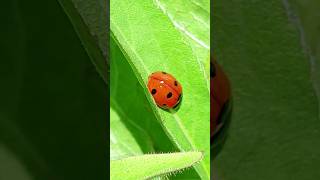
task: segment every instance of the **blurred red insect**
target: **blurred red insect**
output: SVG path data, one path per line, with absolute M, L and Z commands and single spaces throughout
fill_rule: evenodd
M 211 58 L 211 62 L 210 81 L 211 81 L 210 86 L 210 90 L 211 88 L 210 94 L 211 98 L 210 99 L 211 109 L 210 113 L 211 121 L 210 125 L 211 133 L 211 137 L 212 137 L 221 129 L 224 124 L 225 123 L 221 121 L 221 117 L 224 109 L 226 105 L 230 98 L 231 94 L 230 89 L 230 85 L 227 77 L 221 68 L 213 58 Z

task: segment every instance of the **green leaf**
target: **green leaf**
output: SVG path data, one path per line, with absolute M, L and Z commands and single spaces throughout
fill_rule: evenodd
M 11 179 L 15 180 L 16 179 L 31 180 L 32 178 L 31 172 L 30 174 L 27 170 L 27 169 L 20 160 L 20 159 L 15 156 L 9 149 L 1 143 L 0 144 L 0 160 L 1 158 L 0 165 L 0 179 Z
M 216 1 L 214 7 L 213 21 L 214 35 L 214 50 L 218 60 L 230 78 L 233 92 L 233 117 L 229 132 L 229 136 L 223 149 L 217 157 L 213 164 L 220 179 L 230 180 L 237 179 L 253 180 L 258 179 L 262 180 L 305 179 L 320 179 L 318 168 L 320 164 L 320 146 L 319 142 L 320 134 L 320 123 L 317 98 L 313 85 L 314 81 L 310 79 L 310 63 L 309 58 L 305 53 L 300 39 L 301 35 L 297 27 L 288 16 L 287 9 L 282 1 L 253 1 L 239 0 L 237 1 Z
M 304 50 L 310 62 L 310 68 L 311 78 L 319 103 L 320 101 L 320 39 L 318 38 L 320 33 L 320 21 L 316 20 L 320 17 L 319 10 L 320 6 L 320 2 L 316 0 L 302 1 L 304 0 L 288 0 L 286 4 L 287 10 L 289 15 L 292 22 L 297 28 L 300 34 L 302 47 Z M 320 105 L 319 110 L 320 112 Z
M 181 151 L 190 151 L 194 150 L 205 151 L 204 160 L 195 167 L 200 176 L 204 179 L 209 179 L 210 159 L 209 127 L 210 119 L 209 110 L 210 112 L 208 78 L 206 77 L 204 69 L 199 60 L 193 52 L 189 43 L 185 43 L 185 38 L 179 30 L 177 30 L 168 17 L 162 11 L 158 6 L 151 1 L 129 1 L 124 0 L 120 1 L 111 1 L 111 29 L 114 40 L 118 43 L 126 57 L 139 81 L 158 120 L 163 126 L 171 139 Z M 170 112 L 164 111 L 156 106 L 146 87 L 147 78 L 152 72 L 161 70 L 174 75 L 183 87 L 183 98 L 179 109 L 175 112 Z
M 140 152 L 135 154 L 161 152 L 172 152 L 179 151 L 172 144 L 154 115 L 148 101 L 142 88 L 134 74 L 134 73 L 118 46 L 112 40 L 110 43 L 110 55 L 111 61 L 110 67 L 112 70 L 110 73 L 110 82 L 112 85 L 110 90 L 111 100 L 111 106 L 118 110 L 123 117 L 121 122 L 111 123 L 110 126 L 110 131 L 115 133 L 109 135 L 113 138 L 116 138 L 121 145 L 129 147 L 136 147 L 130 143 L 136 142 L 139 146 Z M 111 144 L 111 157 L 124 157 L 132 155 L 134 153 L 127 152 L 126 148 L 122 148 L 116 145 Z M 173 177 L 174 178 L 192 178 L 197 179 L 199 177 L 193 168 L 189 168 L 189 169 Z M 130 137 L 127 136 L 123 137 L 123 135 L 129 133 L 135 141 L 129 140 L 122 140 Z M 154 150 L 143 146 L 146 144 L 151 144 L 145 142 L 151 142 Z M 125 128 L 118 128 L 113 125 L 116 124 L 121 124 L 121 126 L 125 126 Z M 111 120 L 116 117 L 111 115 Z
M 107 13 L 107 6 L 106 1 L 102 0 L 96 1 L 67 0 L 58 0 L 65 12 L 68 16 L 74 27 L 74 28 L 82 42 L 92 62 L 95 66 L 98 72 L 107 85 L 109 81 L 108 72 L 109 74 L 109 64 L 107 61 L 107 51 L 108 47 L 107 44 L 108 40 Z
M 180 171 L 191 166 L 202 159 L 203 155 L 201 152 L 185 152 L 181 153 L 177 153 L 157 154 L 152 154 L 139 156 L 135 156 L 119 160 L 115 160 L 110 162 L 111 179 L 123 179 L 129 180 L 144 179 L 153 178 L 159 176 L 166 176 L 177 171 Z
M 121 120 L 121 118 L 117 112 L 111 107 L 110 110 L 110 159 L 118 159 L 130 156 L 141 154 L 143 154 L 143 152 L 138 143 L 135 139 L 134 137 Z M 140 139 L 143 139 L 145 143 L 142 147 L 148 147 L 152 149 L 152 146 L 146 142 L 148 142 L 148 137 L 146 133 L 139 127 L 136 126 L 136 124 L 131 124 L 132 128 L 134 128 L 136 134 L 140 135 Z M 127 121 L 131 121 L 128 118 Z
M 108 174 L 105 168 L 107 159 L 106 148 L 108 147 L 106 141 L 107 132 L 106 125 L 106 119 L 108 112 L 105 107 L 108 99 L 108 94 L 106 85 L 98 75 L 70 22 L 63 10 L 57 1 L 27 1 L 14 0 L 3 2 L 3 9 L 0 13 L 0 18 L 4 28 L 1 29 L 0 38 L 1 53 L 0 78 L 1 85 L 0 92 L 0 154 L 6 154 L 0 158 L 0 179 L 11 179 L 15 177 L 21 179 L 108 179 Z
M 210 32 L 210 1 L 208 0 L 201 1 L 185 0 L 174 1 L 168 0 L 155 0 L 156 4 L 162 11 L 170 20 L 176 29 L 180 31 L 182 36 L 185 38 L 185 42 L 188 42 L 188 45 L 191 47 L 194 54 L 201 63 L 201 64 L 205 70 L 206 75 L 209 80 L 210 76 L 210 64 L 208 60 L 209 56 L 210 46 L 210 40 L 209 36 Z
M 160 124 L 157 120 L 149 104 L 142 88 L 134 74 L 130 66 L 117 45 L 111 39 L 110 44 L 110 54 L 111 62 L 110 66 L 112 70 L 110 73 L 110 82 L 112 85 L 110 88 L 111 101 L 111 105 L 115 107 L 118 111 L 125 116 L 124 123 L 129 125 L 131 124 L 135 124 L 148 133 L 150 139 L 148 140 L 152 142 L 154 149 L 161 152 L 172 151 L 176 150 L 164 132 Z M 136 136 L 137 141 L 144 141 L 145 138 L 140 139 L 141 136 Z

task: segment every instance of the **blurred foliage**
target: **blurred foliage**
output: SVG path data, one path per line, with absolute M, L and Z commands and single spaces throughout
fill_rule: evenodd
M 309 1 L 301 0 L 288 0 L 287 5 L 288 10 L 291 12 L 290 16 L 291 20 L 295 25 L 298 29 L 301 35 L 300 36 L 302 39 L 302 43 L 301 43 L 305 53 L 306 53 L 310 63 L 310 67 L 311 79 L 317 95 L 319 101 L 320 97 L 320 21 L 318 20 L 320 17 L 320 10 L 319 12 L 320 5 L 320 1 L 316 0 L 307 0 Z M 319 110 L 320 112 L 320 105 Z
M 108 179 L 106 167 L 107 155 L 107 122 L 108 112 L 106 108 L 108 100 L 108 91 L 106 85 L 96 71 L 89 58 L 70 21 L 57 1 L 31 1 L 14 0 L 2 2 L 1 14 L 1 38 L 0 45 L 1 49 L 0 60 L 0 153 L 0 179 Z
M 108 41 L 109 37 L 108 34 L 109 30 L 108 29 L 107 8 L 107 2 L 104 0 L 89 1 L 77 0 L 57 0 L 63 8 L 66 14 L 69 18 L 73 26 L 84 46 L 90 58 L 96 69 L 99 74 L 108 85 L 109 81 L 109 62 L 107 57 L 108 45 Z
M 247 1 L 243 0 L 233 1 L 215 1 L 213 19 L 214 48 L 216 56 L 230 77 L 233 89 L 234 105 L 233 117 L 229 132 L 229 136 L 224 148 L 213 163 L 215 178 L 221 180 L 252 179 L 280 179 L 298 179 L 311 180 L 320 178 L 320 174 L 317 167 L 320 167 L 320 129 L 319 112 L 316 86 L 319 82 L 318 76 L 314 75 L 319 72 L 318 64 L 319 59 L 315 58 L 310 62 L 310 54 L 306 51 L 306 47 L 315 48 L 314 43 L 319 36 L 315 34 L 318 20 L 307 15 L 309 10 L 317 14 L 320 6 L 314 7 L 317 3 L 308 1 L 311 6 L 302 6 L 303 2 L 297 3 L 294 7 L 301 10 L 298 14 L 288 1 Z M 310 75 L 318 78 L 311 78 Z M 301 23 L 296 22 L 301 19 Z M 305 34 L 305 39 L 301 38 Z

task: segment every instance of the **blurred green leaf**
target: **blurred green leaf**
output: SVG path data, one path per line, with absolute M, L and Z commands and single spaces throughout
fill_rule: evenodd
M 105 109 L 108 99 L 108 91 L 106 85 L 98 75 L 70 22 L 63 10 L 57 1 L 30 1 L 14 0 L 5 2 L 1 5 L 5 8 L 0 12 L 1 22 L 4 24 L 0 34 L 1 39 L 0 44 L 0 80 L 1 84 L 0 93 L 0 145 L 8 155 L 2 156 L 9 158 L 4 161 L 0 160 L 0 171 L 10 172 L 10 169 L 15 172 L 17 178 L 44 179 L 108 179 L 106 168 L 107 154 L 106 155 L 107 141 L 106 118 L 109 112 Z M 10 165 L 15 162 L 19 162 L 21 169 Z M 24 168 L 29 176 L 24 177 Z M 0 178 L 6 173 L 0 172 Z M 12 180 L 9 176 L 4 178 Z
M 167 174 L 180 170 L 180 171 L 191 166 L 202 159 L 203 155 L 201 152 L 181 152 L 179 153 L 155 154 L 144 155 L 131 157 L 119 160 L 115 160 L 110 162 L 111 179 L 123 179 L 129 180 L 144 179 L 148 179 L 160 176 L 167 176 Z
M 108 75 L 109 73 L 109 62 L 107 62 L 108 36 L 107 13 L 107 2 L 103 0 L 93 1 L 71 0 L 58 0 L 67 15 L 72 23 L 88 54 L 100 75 L 107 84 L 109 79 Z
M 301 0 L 288 0 L 286 4 L 288 13 L 292 22 L 296 26 L 300 33 L 301 41 L 302 46 L 310 62 L 310 67 L 311 79 L 317 95 L 319 102 L 320 98 L 320 40 L 319 36 L 320 32 L 320 21 L 317 20 L 320 18 L 320 10 L 319 12 L 320 5 L 320 1 L 316 0 L 307 0 L 309 1 Z M 320 112 L 320 105 L 319 110 Z
M 20 180 L 30 180 L 33 178 L 32 177 L 25 166 L 24 165 L 20 160 L 20 159 L 15 156 L 9 149 L 1 143 L 0 144 L 0 179 Z
M 210 156 L 209 129 L 210 118 L 209 115 L 209 94 L 208 79 L 205 75 L 205 71 L 199 60 L 193 52 L 191 46 L 183 40 L 186 38 L 177 30 L 168 17 L 157 5 L 150 1 L 127 1 L 111 1 L 111 29 L 114 39 L 121 48 L 144 90 L 147 95 L 148 100 L 157 118 L 162 124 L 172 140 L 178 147 L 181 151 L 197 150 L 201 150 L 205 151 L 204 161 L 197 165 L 196 169 L 201 177 L 205 179 L 209 179 Z M 183 99 L 180 107 L 177 112 L 166 112 L 156 106 L 152 98 L 146 88 L 146 82 L 149 75 L 153 72 L 161 70 L 173 74 L 183 86 Z
M 229 132 L 229 137 L 223 149 L 213 164 L 219 179 L 225 180 L 244 179 L 249 180 L 254 179 L 267 180 L 300 179 L 308 180 L 320 178 L 320 174 L 317 169 L 320 165 L 320 146 L 319 142 L 320 134 L 320 124 L 317 98 L 313 86 L 313 82 L 310 78 L 310 62 L 302 47 L 299 31 L 287 15 L 286 8 L 282 1 L 247 1 L 243 0 L 237 1 L 216 1 L 214 7 L 213 21 L 214 49 L 218 60 L 231 79 L 233 90 L 233 101 L 234 107 L 232 123 Z

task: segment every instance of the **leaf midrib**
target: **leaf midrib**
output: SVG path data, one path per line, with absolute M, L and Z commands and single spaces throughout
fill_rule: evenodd
M 184 26 L 180 25 L 179 23 L 175 21 L 171 14 L 169 14 L 160 1 L 161 0 L 155 0 L 156 5 L 161 11 L 164 15 L 168 17 L 168 19 L 172 22 L 173 26 L 177 28 L 178 29 L 180 33 L 184 33 L 191 39 L 199 45 L 209 51 L 210 49 L 210 45 L 208 45 L 192 33 L 185 29 Z M 205 70 L 204 66 L 197 56 L 195 56 L 198 63 L 201 69 L 201 71 L 204 75 L 204 77 L 207 77 L 207 74 Z M 206 78 L 205 78 L 208 90 L 209 93 L 210 91 L 210 84 L 208 79 Z M 194 54 L 192 47 L 191 50 L 193 53 Z M 194 5 L 195 3 L 191 1 Z M 200 6 L 198 5 L 196 4 L 196 6 Z M 202 6 L 201 8 L 203 9 Z

